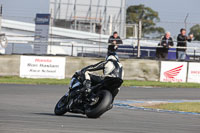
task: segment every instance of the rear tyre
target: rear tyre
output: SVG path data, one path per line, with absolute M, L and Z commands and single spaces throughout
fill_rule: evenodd
M 85 112 L 87 117 L 90 118 L 97 118 L 99 117 L 108 110 L 108 108 L 110 105 L 112 101 L 112 94 L 107 90 L 104 90 L 100 91 L 97 95 L 99 98 L 98 102 L 95 105 L 91 106 L 87 109 L 86 110 Z
M 68 96 L 63 96 L 58 102 L 55 107 L 54 111 L 55 115 L 64 115 L 68 110 L 67 111 L 68 100 Z

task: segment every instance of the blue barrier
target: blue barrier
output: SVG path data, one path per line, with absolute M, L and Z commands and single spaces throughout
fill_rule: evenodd
M 116 52 L 119 57 L 123 57 L 128 58 L 136 56 L 133 54 L 135 54 L 134 51 L 134 47 L 131 45 L 118 45 L 118 50 Z
M 134 47 L 130 45 L 119 45 L 118 48 L 117 53 L 119 56 L 120 57 L 137 57 L 137 47 L 138 46 Z M 156 48 L 158 47 L 153 47 L 141 46 L 140 49 L 141 56 L 139 57 L 144 58 L 156 58 Z M 176 58 L 176 48 L 169 48 L 168 53 L 168 58 L 166 59 L 172 60 L 176 60 L 177 56 Z M 187 54 L 186 59 L 187 60 L 189 60 L 189 56 Z

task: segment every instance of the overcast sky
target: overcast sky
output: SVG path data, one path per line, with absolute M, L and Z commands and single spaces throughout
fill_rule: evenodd
M 173 36 L 174 36 L 178 33 L 180 28 L 185 26 L 184 25 L 184 20 L 187 14 L 188 13 L 189 13 L 188 22 L 188 29 L 193 25 L 199 23 L 200 23 L 200 0 L 149 0 L 127 0 L 127 6 L 132 5 L 144 4 L 146 6 L 150 7 L 154 10 L 159 12 L 159 14 L 161 21 L 158 25 L 164 27 L 167 31 L 171 31 Z M 4 18 L 7 18 L 17 20 L 26 21 L 30 22 L 31 20 L 33 23 L 33 17 L 34 19 L 36 13 L 45 13 L 49 11 L 49 0 L 0 0 L 0 4 L 3 4 L 3 14 Z
M 38 13 L 48 13 L 49 11 L 49 0 L 0 0 L 0 4 L 4 5 L 3 6 L 3 17 L 8 19 L 24 21 L 29 22 L 31 21 L 34 22 L 33 20 L 37 12 Z

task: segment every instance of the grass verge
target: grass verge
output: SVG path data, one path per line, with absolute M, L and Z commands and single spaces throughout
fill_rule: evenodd
M 53 85 L 51 84 L 60 85 L 65 85 L 69 84 L 70 80 L 69 78 L 65 79 L 36 79 L 22 78 L 15 76 L 4 76 L 0 77 L 0 83 L 9 84 L 48 84 Z M 157 87 L 174 88 L 200 88 L 200 84 L 196 83 L 169 83 L 153 81 L 143 81 L 129 80 L 125 80 L 123 84 L 123 86 L 127 86 L 125 87 L 132 86 L 146 86 Z
M 123 84 L 123 86 L 144 86 L 157 87 L 172 88 L 200 88 L 200 84 L 198 83 L 174 83 L 166 82 L 150 81 L 141 81 L 129 80 L 125 80 Z
M 42 84 L 57 85 L 65 85 L 69 84 L 70 80 L 71 79 L 34 79 L 26 78 L 22 78 L 15 76 L 3 76 L 5 77 L 0 77 L 0 83 L 9 84 Z
M 191 112 L 200 113 L 200 102 L 185 102 L 181 103 L 173 103 L 161 104 L 149 106 L 145 106 L 146 108 L 161 109 L 167 110 L 178 111 Z

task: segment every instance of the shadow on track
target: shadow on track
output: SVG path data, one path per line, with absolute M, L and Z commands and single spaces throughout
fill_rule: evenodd
M 50 116 L 64 117 L 78 118 L 88 118 L 85 116 L 79 115 L 75 115 L 71 114 L 73 115 L 68 114 L 66 115 L 58 116 L 52 113 L 32 113 L 36 115 Z

